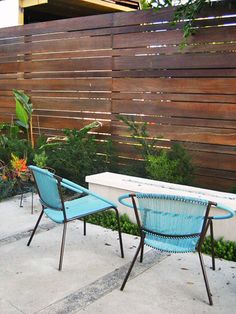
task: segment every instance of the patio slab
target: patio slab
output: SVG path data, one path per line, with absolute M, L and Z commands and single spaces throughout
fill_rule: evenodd
M 85 308 L 77 312 L 77 314 L 107 313 L 120 314 L 128 313 L 133 314 L 145 313 L 150 314 L 167 314 L 172 313 L 179 314 L 200 313 L 229 314 L 235 312 L 236 304 L 236 300 L 235 296 L 236 290 L 236 263 L 217 260 L 217 270 L 213 271 L 209 269 L 210 261 L 210 257 L 205 257 L 210 285 L 213 296 L 213 306 L 209 306 L 206 292 L 199 263 L 196 254 L 182 254 L 178 255 L 172 255 L 133 279 L 128 281 L 123 293 L 117 289 Z
M 41 206 L 36 195 L 34 197 L 34 214 L 31 214 L 31 195 L 32 194 L 28 193 L 24 195 L 23 202 L 23 207 L 19 207 L 20 201 L 20 196 L 16 196 L 5 200 L 0 202 L 0 212 L 1 216 L 0 231 L 0 241 L 9 237 L 11 237 L 17 234 L 19 235 L 21 232 L 25 232 L 31 230 L 34 225 L 40 210 L 41 210 Z M 50 221 L 45 217 L 43 216 L 42 225 Z
M 62 226 L 50 223 L 45 217 L 41 230 L 35 236 L 30 247 L 25 246 L 29 235 L 39 214 L 30 215 L 30 195 L 26 200 L 22 209 L 18 207 L 18 197 L 0 203 L 1 220 L 0 225 L 0 313 L 6 314 L 31 313 L 45 314 L 64 313 L 102 313 L 106 314 L 127 313 L 182 313 L 233 313 L 236 306 L 235 294 L 236 290 L 236 263 L 217 260 L 217 268 L 215 272 L 210 269 L 211 261 L 209 257 L 205 257 L 209 279 L 213 295 L 214 306 L 210 307 L 207 303 L 207 297 L 197 256 L 193 254 L 185 254 L 168 256 L 153 250 L 146 250 L 143 264 L 137 262 L 131 277 L 124 291 L 118 290 L 121 284 L 139 241 L 137 237 L 124 234 L 123 237 L 125 253 L 125 259 L 120 258 L 119 244 L 117 232 L 88 224 L 87 231 L 87 237 L 83 236 L 83 224 L 79 221 L 70 223 L 68 227 L 63 267 L 61 272 L 57 271 L 59 256 L 59 251 L 62 232 Z M 2 214 L 7 207 L 7 215 Z M 21 223 L 17 224 L 20 218 Z

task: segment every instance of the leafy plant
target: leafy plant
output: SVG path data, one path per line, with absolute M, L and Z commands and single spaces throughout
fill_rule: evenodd
M 83 184 L 86 175 L 95 173 L 103 171 L 107 169 L 107 158 L 106 154 L 97 154 L 103 145 L 106 152 L 106 143 L 100 143 L 96 142 L 95 138 L 86 132 L 82 132 L 79 130 L 68 130 L 64 130 L 65 137 L 65 141 L 62 142 L 50 143 L 43 146 L 47 156 L 47 166 L 51 167 L 60 175 L 79 183 Z
M 174 144 L 170 150 L 161 150 L 159 155 L 150 155 L 147 157 L 146 168 L 147 173 L 149 178 L 157 180 L 180 184 L 185 184 L 187 185 L 193 183 L 193 173 L 194 169 L 191 160 L 190 156 L 182 146 L 178 144 Z
M 26 158 L 32 161 L 32 157 L 34 146 L 34 142 L 32 128 L 32 113 L 33 111 L 32 104 L 29 97 L 24 93 L 16 90 L 12 90 L 14 95 L 16 103 L 16 115 L 18 120 L 14 123 L 9 124 L 7 123 L 2 123 L 0 126 L 0 159 L 1 159 L 8 163 L 11 158 L 11 153 L 21 158 Z M 27 139 L 22 137 L 23 132 L 22 130 L 26 131 L 27 135 Z
M 180 144 L 175 144 L 168 150 L 160 149 L 157 144 L 157 138 L 150 138 L 147 129 L 147 123 L 137 123 L 132 120 L 129 120 L 122 116 L 119 116 L 119 119 L 125 123 L 129 128 L 132 137 L 139 143 L 138 147 L 140 151 L 145 164 L 143 166 L 139 162 L 139 166 L 142 170 L 142 176 L 157 180 L 165 181 L 173 183 L 182 184 L 191 184 L 193 180 L 193 175 L 194 169 L 192 164 L 190 155 L 187 152 Z M 138 174 L 139 168 L 136 168 L 136 175 L 140 175 Z
M 0 197 L 0 201 L 4 199 L 13 195 L 14 193 L 14 188 L 15 182 L 14 180 L 10 180 L 0 175 L 0 192 L 1 190 Z
M 18 179 L 20 178 L 21 174 L 23 174 L 25 170 L 23 165 L 22 167 L 21 162 L 21 160 L 19 164 L 18 162 L 19 160 L 15 155 L 12 161 L 12 165 L 8 166 L 2 161 L 0 161 L 0 189 L 1 193 L 0 194 L 0 200 L 4 200 L 3 199 L 11 196 L 16 194 L 19 189 Z
M 24 93 L 20 91 L 14 89 L 13 92 L 15 98 L 16 106 L 16 115 L 18 119 L 16 122 L 16 124 L 25 129 L 27 134 L 27 138 L 31 143 L 33 149 L 34 147 L 33 128 L 32 121 L 33 105 L 30 100 L 30 97 Z
M 131 133 L 132 138 L 136 140 L 139 144 L 139 149 L 141 146 L 141 152 L 143 159 L 147 158 L 145 157 L 151 155 L 155 155 L 157 151 L 156 148 L 156 142 L 158 138 L 149 138 L 149 135 L 147 131 L 147 123 L 136 123 L 133 118 L 130 120 L 123 116 L 118 116 L 118 119 L 123 122 L 128 126 L 129 130 Z M 162 136 L 158 137 L 161 138 L 161 137 Z
M 230 190 L 229 192 L 231 193 L 235 193 L 236 195 L 236 185 L 233 185 Z
M 153 5 L 149 2 L 151 1 L 145 0 L 141 0 L 140 2 L 140 6 L 142 10 L 150 9 L 152 6 Z
M 114 211 L 109 210 L 104 212 L 94 214 L 87 217 L 86 218 L 86 222 L 102 226 L 103 227 L 108 228 L 113 230 L 117 230 L 117 222 L 116 215 Z M 135 223 L 131 222 L 127 214 L 124 214 L 120 216 L 120 220 L 121 230 L 122 232 L 134 235 L 138 235 L 140 234 L 138 226 Z
M 219 258 L 222 258 L 227 260 L 234 261 L 236 262 L 236 242 L 227 240 L 225 240 L 222 238 L 218 239 L 220 240 L 214 240 L 214 244 L 215 256 Z M 206 238 L 203 244 L 202 249 L 203 253 L 211 255 L 211 241 L 210 236 Z
M 8 140 L 9 139 L 13 140 L 18 138 L 20 130 L 18 126 L 17 126 L 12 123 L 12 124 L 3 123 L 1 124 L 0 125 L 0 145 L 2 146 L 6 145 L 6 144 Z
M 45 151 L 43 151 L 39 153 L 35 153 L 33 161 L 35 164 L 37 166 L 41 168 L 42 168 L 46 167 L 47 163 L 47 160 L 48 158 Z
M 0 159 L 7 163 L 11 160 L 11 155 L 12 153 L 20 158 L 27 158 L 28 162 L 31 162 L 33 158 L 33 150 L 30 143 L 25 139 L 15 138 L 8 138 L 8 137 L 4 135 L 5 141 L 0 143 Z

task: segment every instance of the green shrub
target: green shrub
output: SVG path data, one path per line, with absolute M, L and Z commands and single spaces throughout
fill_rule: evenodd
M 194 168 L 191 162 L 191 158 L 184 148 L 178 144 L 174 144 L 169 151 L 163 150 L 160 151 L 159 155 L 151 155 L 147 156 L 146 167 L 147 174 L 149 178 L 157 180 L 180 184 L 192 184 L 193 180 L 193 172 Z
M 214 244 L 215 256 L 219 258 L 222 258 L 226 260 L 235 261 L 236 263 L 236 242 L 225 240 L 222 238 L 218 239 L 220 240 L 214 240 Z M 211 241 L 210 236 L 205 239 L 205 240 L 202 247 L 202 251 L 203 253 L 211 255 Z
M 46 167 L 47 163 L 47 160 L 48 158 L 45 151 L 43 151 L 39 153 L 35 153 L 33 161 L 37 167 L 43 168 Z
M 102 150 L 102 143 L 96 143 L 95 138 L 87 134 L 81 134 L 78 130 L 74 129 L 75 130 L 65 130 L 65 134 L 67 138 L 66 142 L 56 143 L 52 143 L 51 145 L 47 145 L 44 147 L 47 157 L 47 165 L 55 170 L 58 175 L 65 177 L 73 181 L 83 184 L 86 176 L 89 175 L 106 170 L 107 168 L 106 158 L 106 154 L 102 155 L 97 154 L 99 150 Z
M 15 181 L 13 180 L 4 180 L 0 175 L 0 192 L 1 190 L 0 197 L 0 201 L 4 199 L 13 195 L 14 195 L 14 191 Z
M 9 124 L 4 124 L 4 123 L 0 125 L 0 159 L 4 161 L 7 165 L 11 159 L 12 154 L 16 155 L 20 158 L 24 158 L 26 156 L 31 156 L 32 152 L 31 144 L 26 140 L 27 139 L 22 138 L 22 134 L 19 127 L 15 125 Z
M 231 193 L 235 193 L 236 195 L 236 185 L 235 185 L 233 186 L 232 186 L 229 192 Z
M 114 230 L 117 230 L 117 221 L 115 212 L 111 210 L 107 210 L 107 211 L 99 213 L 86 217 L 86 221 L 93 224 L 100 225 L 100 226 Z M 134 235 L 139 235 L 139 229 L 137 225 L 137 224 L 131 222 L 127 214 L 124 214 L 120 216 L 121 232 L 122 230 L 122 232 Z
M 144 123 L 138 123 L 133 120 L 133 118 L 130 120 L 123 116 L 118 116 L 118 119 L 123 122 L 127 125 L 133 139 L 136 140 L 139 145 L 137 146 L 136 147 L 141 154 L 144 160 L 147 156 L 151 155 L 155 155 L 158 153 L 157 144 L 157 139 L 162 137 L 161 136 L 150 139 L 147 129 L 148 124 L 146 122 Z
M 13 154 L 19 157 L 20 158 L 27 158 L 28 163 L 32 162 L 33 156 L 33 151 L 31 146 L 27 140 L 23 139 L 8 139 L 7 143 L 3 144 L 5 145 L 0 145 L 0 159 L 4 161 L 7 165 L 11 159 L 11 155 Z
M 119 119 L 127 125 L 133 139 L 138 142 L 137 148 L 143 159 L 145 164 L 137 163 L 132 167 L 125 167 L 125 171 L 132 175 L 136 175 L 156 180 L 180 184 L 193 184 L 194 168 L 191 161 L 191 158 L 187 151 L 179 144 L 173 144 L 169 150 L 159 149 L 157 141 L 161 136 L 150 138 L 147 129 L 148 123 L 138 123 L 133 120 L 128 120 L 126 117 L 118 116 Z

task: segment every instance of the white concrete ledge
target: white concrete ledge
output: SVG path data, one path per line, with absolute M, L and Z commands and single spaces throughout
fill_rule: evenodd
M 231 208 L 236 211 L 236 195 L 231 193 L 226 193 L 213 190 L 199 188 L 153 180 L 146 179 L 138 177 L 124 175 L 108 172 L 98 173 L 100 174 L 91 175 L 86 177 L 86 182 L 89 183 L 89 189 L 100 194 L 116 203 L 118 203 L 118 197 L 123 194 L 135 192 L 158 193 L 189 196 L 196 197 L 223 204 Z M 236 218 L 234 217 L 233 219 L 221 220 L 214 222 L 216 238 L 222 236 L 227 239 L 236 241 Z M 135 220 L 132 209 L 130 209 L 119 204 L 117 205 L 121 213 L 127 213 L 134 222 Z M 218 210 L 214 209 L 214 216 L 222 213 Z

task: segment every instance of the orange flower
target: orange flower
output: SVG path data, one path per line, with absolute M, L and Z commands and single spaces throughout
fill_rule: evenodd
M 5 181 L 7 180 L 7 176 L 6 175 L 2 175 L 2 180 Z
M 17 175 L 18 176 L 20 176 L 22 172 L 26 172 L 27 170 L 27 164 L 26 166 L 27 160 L 25 159 L 20 159 L 16 156 L 13 153 L 12 156 L 11 164 Z

